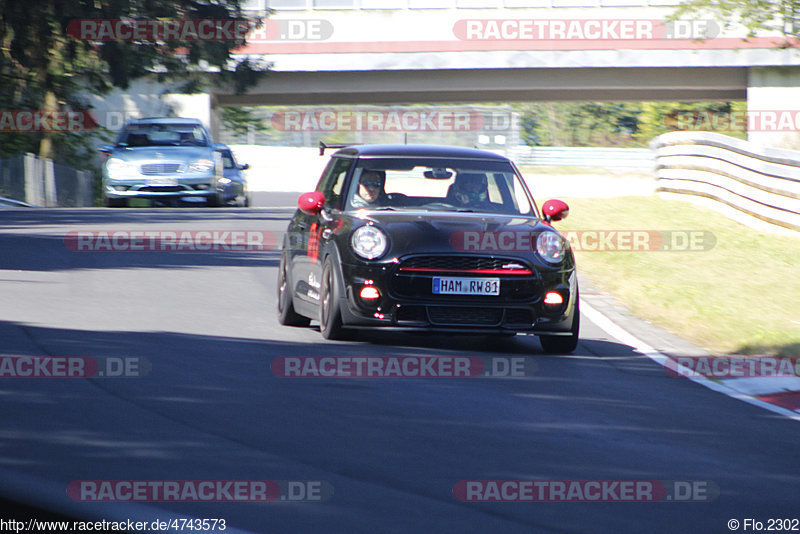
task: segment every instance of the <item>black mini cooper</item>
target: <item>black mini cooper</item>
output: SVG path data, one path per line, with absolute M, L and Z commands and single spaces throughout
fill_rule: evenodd
M 476 149 L 418 145 L 367 145 L 343 147 L 333 154 L 314 192 L 302 194 L 285 236 L 278 275 L 278 317 L 283 325 L 304 326 L 317 319 L 325 339 L 345 339 L 357 329 L 380 328 L 505 335 L 520 333 L 538 335 L 545 352 L 570 353 L 577 347 L 579 332 L 579 300 L 575 262 L 568 243 L 550 224 L 568 215 L 568 206 L 559 200 L 546 201 L 540 212 L 517 167 L 506 157 Z

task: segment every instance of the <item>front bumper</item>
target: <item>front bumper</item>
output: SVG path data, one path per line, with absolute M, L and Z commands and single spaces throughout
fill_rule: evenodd
M 566 270 L 539 270 L 532 267 L 530 275 L 480 275 L 500 278 L 501 288 L 499 296 L 433 295 L 431 289 L 434 276 L 451 276 L 451 273 L 401 273 L 396 263 L 383 264 L 342 264 L 343 294 L 340 302 L 343 324 L 349 326 L 435 331 L 458 331 L 468 333 L 522 333 L 556 335 L 570 335 L 577 292 L 577 279 L 574 268 Z M 555 306 L 544 304 L 544 294 L 556 290 L 563 298 L 563 304 Z M 360 297 L 361 289 L 367 286 L 375 287 L 381 295 L 376 299 L 364 299 Z
M 216 175 L 202 175 L 189 178 L 185 177 L 160 176 L 150 178 L 122 179 L 111 180 L 105 177 L 103 187 L 105 197 L 113 199 L 148 198 L 152 199 L 161 198 L 202 197 L 210 197 L 218 194 L 219 184 Z

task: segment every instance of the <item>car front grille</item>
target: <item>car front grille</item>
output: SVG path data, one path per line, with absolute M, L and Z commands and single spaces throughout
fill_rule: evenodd
M 142 164 L 140 168 L 141 173 L 145 175 L 155 175 L 172 174 L 177 172 L 181 165 L 177 163 L 152 163 L 148 164 Z
M 404 325 L 462 326 L 472 326 L 483 327 L 506 326 L 518 328 L 531 327 L 535 321 L 531 309 L 509 308 L 496 308 L 457 306 L 413 306 L 402 306 L 398 308 L 396 318 L 399 325 Z
M 503 308 L 459 307 L 430 306 L 428 310 L 431 322 L 436 325 L 472 325 L 495 326 L 501 323 L 503 315 Z
M 483 302 L 489 304 L 511 301 L 519 302 L 530 301 L 536 298 L 541 287 L 538 273 L 521 259 L 480 256 L 419 256 L 408 258 L 399 263 L 392 276 L 390 288 L 392 294 L 397 298 L 432 299 L 443 305 L 450 303 L 456 305 L 467 302 L 474 303 Z M 444 295 L 432 294 L 433 278 L 442 276 L 451 277 L 484 277 L 500 279 L 500 296 Z
M 511 260 L 504 258 L 473 256 L 420 256 L 407 259 L 399 267 L 399 271 L 410 271 L 417 270 L 446 272 L 451 271 L 477 271 L 494 270 L 506 272 L 513 275 L 515 271 L 527 270 L 526 266 L 518 260 Z

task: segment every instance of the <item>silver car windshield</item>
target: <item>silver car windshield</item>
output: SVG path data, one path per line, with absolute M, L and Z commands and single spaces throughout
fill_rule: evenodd
M 162 123 L 136 124 L 129 125 L 120 137 L 117 144 L 123 144 L 129 147 L 170 146 L 209 146 L 209 141 L 204 129 L 200 126 L 195 124 L 173 123 L 168 124 Z
M 390 159 L 361 159 L 355 169 L 346 198 L 350 209 L 377 209 L 482 212 L 502 214 L 535 216 L 536 212 L 521 178 L 509 163 L 494 161 L 426 158 L 422 160 L 407 158 Z

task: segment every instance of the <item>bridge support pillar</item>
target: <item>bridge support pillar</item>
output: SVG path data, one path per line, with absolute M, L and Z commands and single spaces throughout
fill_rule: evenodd
M 800 150 L 800 66 L 788 66 L 786 67 L 750 67 L 748 71 L 747 105 L 748 113 L 748 140 L 766 146 Z M 764 112 L 778 112 L 773 114 Z

